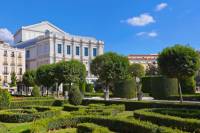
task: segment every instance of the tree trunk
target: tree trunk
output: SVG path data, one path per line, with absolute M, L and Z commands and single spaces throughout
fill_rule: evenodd
M 56 87 L 57 95 L 57 99 L 59 96 L 59 85 L 60 84 L 56 83 Z
M 178 80 L 178 87 L 180 100 L 180 103 L 183 103 L 182 91 L 181 87 L 180 80 Z
M 47 86 L 47 96 L 48 98 L 49 94 L 48 91 L 49 93 L 49 88 Z
M 105 90 L 104 91 L 104 100 L 109 100 L 109 86 L 106 86 Z

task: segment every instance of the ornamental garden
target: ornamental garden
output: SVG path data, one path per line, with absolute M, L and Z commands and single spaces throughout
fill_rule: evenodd
M 86 73 L 85 66 L 78 61 L 74 60 L 66 62 L 62 61 L 56 64 L 44 65 L 35 70 L 28 71 L 24 74 L 22 83 L 16 83 L 16 79 L 13 73 L 11 86 L 18 85 L 18 95 L 11 95 L 6 89 L 0 89 L 0 133 L 77 133 L 110 133 L 114 132 L 123 133 L 183 133 L 185 132 L 200 133 L 200 94 L 197 93 L 196 88 L 200 82 L 200 77 L 199 73 L 200 65 L 200 56 L 194 49 L 188 46 L 177 45 L 165 49 L 159 53 L 158 62 L 158 66 L 151 65 L 146 71 L 141 64 L 129 64 L 127 57 L 110 52 L 99 56 L 94 59 L 91 64 L 91 72 L 99 79 L 93 84 L 86 83 Z M 22 97 L 22 90 L 26 92 Z M 144 98 L 154 98 L 154 100 Z M 23 83 L 23 87 L 19 86 Z

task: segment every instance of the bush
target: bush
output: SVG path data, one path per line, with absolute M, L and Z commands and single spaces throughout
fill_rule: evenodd
M 162 102 L 156 101 L 158 102 L 154 101 L 129 101 L 125 100 L 115 101 L 108 100 L 110 101 L 98 100 L 84 99 L 82 103 L 83 105 L 96 104 L 100 104 L 98 103 L 107 105 L 116 104 L 123 104 L 125 105 L 125 109 L 128 111 L 137 110 L 137 109 L 150 108 L 167 108 L 165 107 L 172 108 L 176 108 L 193 109 L 200 109 L 200 104 L 196 103 L 181 103 L 183 104 L 172 102 Z
M 11 96 L 7 89 L 1 89 L 0 87 L 0 109 L 4 109 L 9 108 L 11 101 Z
M 57 104 L 59 100 L 57 100 L 51 99 L 47 100 L 49 99 L 45 100 L 26 100 L 18 101 L 20 100 L 16 101 L 12 101 L 10 107 L 11 108 L 21 108 L 27 106 L 33 105 L 38 106 L 51 106 L 56 104 L 56 102 Z M 62 100 L 60 100 L 60 101 L 64 101 Z
M 76 106 L 68 104 L 66 104 L 65 106 L 64 104 L 63 110 L 66 111 L 77 111 L 81 108 L 84 108 L 84 106 Z
M 183 96 L 182 96 L 185 101 L 200 101 L 200 94 L 198 93 L 194 94 L 183 94 Z M 166 99 L 171 100 L 179 100 L 180 98 L 180 96 L 178 95 L 174 95 L 170 96 Z
M 188 78 L 187 78 L 183 80 L 180 81 L 182 89 L 183 94 L 194 94 L 196 91 L 196 83 L 194 79 L 194 77 L 190 77 Z
M 92 92 L 90 93 L 94 92 L 94 85 L 92 84 L 87 84 L 86 87 L 86 92 Z
M 77 133 L 111 133 L 111 132 L 107 127 L 103 127 L 92 123 L 80 123 L 82 124 L 78 124 L 77 129 Z
M 51 117 L 52 117 L 61 113 L 61 111 L 60 110 L 48 107 L 28 107 L 24 109 L 16 109 L 4 110 L 0 111 L 0 121 L 2 122 L 17 123 L 24 122 L 28 122 L 32 121 L 36 119 Z
M 142 120 L 149 121 L 155 124 L 162 126 L 172 127 L 172 128 L 177 129 L 184 130 L 182 131 L 194 132 L 198 130 L 200 130 L 200 120 L 194 119 L 189 119 L 178 117 L 166 115 L 161 114 L 152 112 L 152 110 L 150 109 L 141 109 L 143 110 L 138 110 L 134 111 L 134 117 L 139 119 Z
M 141 81 L 142 83 L 142 92 L 145 93 L 151 93 L 151 77 L 143 77 Z
M 73 84 L 72 88 L 69 93 L 69 103 L 73 105 L 80 105 L 82 102 L 82 94 L 81 94 L 79 89 L 78 86 L 74 85 Z
M 128 98 L 128 99 L 136 97 L 136 84 L 135 80 L 131 79 L 130 79 L 128 80 L 127 80 L 116 82 L 114 87 L 113 94 L 114 96 L 122 98 Z
M 79 84 L 79 89 L 82 94 L 84 94 L 86 90 L 86 84 L 87 83 L 83 82 Z
M 146 92 L 149 92 L 150 91 L 152 96 L 156 99 L 165 99 L 170 96 L 173 95 L 178 95 L 178 83 L 177 79 L 173 78 L 168 78 L 160 76 L 156 76 L 152 77 L 149 77 L 142 79 L 142 84 L 143 82 L 142 86 L 143 86 L 142 90 Z
M 31 96 L 32 95 L 34 97 L 39 97 L 40 95 L 40 88 L 39 87 L 35 85 L 33 88 Z
M 100 126 L 104 126 L 109 128 L 111 131 L 118 132 L 126 133 L 134 131 L 134 133 L 153 133 L 158 132 L 173 133 L 181 133 L 181 131 L 165 127 L 160 127 L 154 124 L 147 122 L 141 121 L 134 119 L 129 120 L 124 118 L 119 118 L 103 117 L 97 116 L 99 117 L 93 116 L 68 116 L 64 115 L 62 116 L 56 117 L 42 120 L 34 122 L 32 126 L 31 127 L 30 132 L 34 133 L 43 132 L 41 131 L 46 132 L 49 130 L 58 129 L 64 127 L 77 127 L 78 124 L 88 122 L 100 125 Z
M 200 114 L 200 110 L 196 109 L 177 109 L 167 108 L 169 109 L 163 108 L 156 108 L 158 109 L 153 109 L 150 111 L 157 113 L 167 115 L 175 116 L 183 118 L 189 118 L 200 119 L 200 115 L 198 114 Z
M 102 104 L 91 104 L 83 108 L 79 108 L 79 111 L 73 112 L 70 114 L 77 115 L 95 115 L 95 116 L 99 115 L 103 116 L 101 115 L 106 116 L 115 116 L 119 113 L 125 111 L 125 106 L 123 105 L 112 105 L 106 106 Z

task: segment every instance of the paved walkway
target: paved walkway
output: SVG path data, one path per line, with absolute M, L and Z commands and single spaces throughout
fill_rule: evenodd
M 163 102 L 169 102 L 170 104 L 170 102 L 174 103 L 178 103 L 181 101 L 177 100 L 155 100 L 151 97 L 144 97 L 143 96 L 142 101 L 148 101 Z M 110 98 L 109 101 L 125 101 L 123 100 L 130 101 L 135 101 L 138 99 L 136 98 L 131 99 L 119 98 Z M 85 97 L 84 99 L 99 100 L 104 100 L 104 98 L 100 97 Z M 182 101 L 185 103 L 196 103 L 200 104 L 200 101 Z

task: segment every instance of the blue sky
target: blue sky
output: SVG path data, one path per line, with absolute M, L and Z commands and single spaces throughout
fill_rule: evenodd
M 200 49 L 200 0 L 20 0 L 16 1 L 12 0 L 1 0 L 0 23 L 0 37 L 4 38 L 8 40 L 12 38 L 12 36 L 18 28 L 46 20 L 51 22 L 65 31 L 72 34 L 92 36 L 102 40 L 105 42 L 105 50 L 117 52 L 124 55 L 133 54 L 145 54 L 156 53 L 168 46 L 179 43 L 180 44 L 188 44 L 196 49 Z

